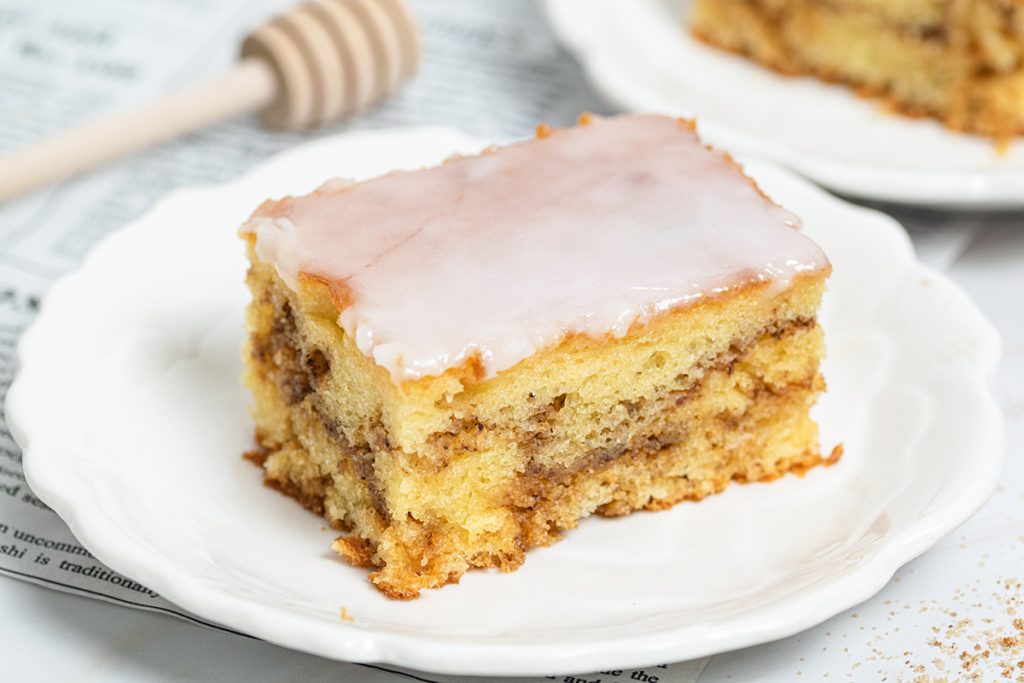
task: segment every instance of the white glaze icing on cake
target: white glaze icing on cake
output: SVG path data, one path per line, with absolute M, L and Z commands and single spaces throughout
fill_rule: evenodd
M 477 355 L 488 377 L 562 340 L 567 333 L 620 336 L 663 312 L 751 284 L 766 283 L 765 296 L 784 290 L 798 274 L 830 268 L 821 248 L 797 230 L 798 218 L 767 200 L 724 154 L 704 147 L 686 123 L 658 116 L 641 115 L 602 119 L 480 156 L 452 160 L 441 166 L 417 172 L 399 172 L 354 185 L 333 184 L 309 195 L 263 206 L 241 229 L 255 233 L 257 257 L 273 266 L 289 286 L 295 288 L 300 272 L 339 284 L 349 294 L 338 324 L 397 382 L 443 373 Z

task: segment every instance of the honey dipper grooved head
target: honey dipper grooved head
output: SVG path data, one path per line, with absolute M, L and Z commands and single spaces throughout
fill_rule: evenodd
M 272 127 L 292 130 L 331 122 L 361 109 L 394 92 L 416 69 L 421 54 L 417 28 L 403 0 L 312 0 L 276 17 L 250 34 L 242 44 L 241 57 L 262 59 L 271 67 L 278 84 L 276 98 L 260 113 L 264 123 Z

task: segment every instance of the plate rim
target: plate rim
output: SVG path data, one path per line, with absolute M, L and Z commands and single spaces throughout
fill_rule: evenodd
M 786 602 L 786 618 L 736 627 L 736 619 L 718 636 L 705 632 L 703 639 L 692 640 L 694 625 L 673 626 L 637 635 L 629 634 L 557 645 L 440 640 L 424 636 L 356 630 L 343 639 L 334 626 L 282 607 L 253 602 L 241 596 L 223 593 L 133 543 L 106 520 L 102 507 L 90 504 L 92 493 L 80 494 L 60 469 L 45 464 L 67 462 L 66 445 L 49 437 L 33 410 L 31 384 L 45 361 L 38 353 L 47 347 L 35 339 L 60 332 L 53 315 L 82 277 L 88 277 L 97 254 L 145 229 L 166 203 L 189 195 L 235 191 L 260 169 L 334 140 L 379 139 L 403 131 L 436 134 L 439 129 L 464 135 L 452 128 L 418 127 L 347 133 L 314 141 L 273 158 L 237 180 L 219 185 L 185 188 L 170 193 L 145 214 L 102 239 L 77 269 L 57 280 L 46 295 L 38 316 L 21 335 L 16 350 L 16 375 L 6 398 L 5 411 L 10 431 L 23 450 L 24 472 L 32 491 L 63 518 L 83 546 L 111 568 L 155 590 L 166 599 L 203 618 L 286 647 L 336 659 L 361 663 L 389 663 L 437 673 L 489 675 L 546 675 L 616 667 L 636 667 L 695 658 L 786 637 L 817 624 L 879 592 L 899 567 L 916 557 L 973 514 L 988 499 L 997 482 L 1003 457 L 1001 416 L 990 388 L 1000 354 L 998 335 L 992 325 L 956 284 L 918 261 L 908 248 L 906 268 L 929 278 L 931 286 L 947 289 L 981 337 L 970 386 L 982 402 L 989 440 L 977 450 L 988 455 L 972 487 L 966 487 L 959 506 L 943 509 L 915 521 L 888 541 L 857 570 L 827 582 L 826 587 L 795 595 Z M 906 235 L 897 222 L 875 210 L 850 205 L 772 163 L 755 162 L 747 168 L 770 169 L 844 209 L 854 208 L 866 217 L 881 218 L 906 241 Z
M 712 119 L 704 118 L 690 106 L 673 103 L 671 113 L 696 119 L 699 131 L 712 143 L 783 166 L 839 194 L 863 199 L 925 208 L 1010 211 L 1024 207 L 1024 168 L 984 171 L 934 171 L 906 170 L 837 161 L 773 142 L 768 143 L 760 137 Z M 609 42 L 581 30 L 580 4 L 574 0 L 544 0 L 545 15 L 554 34 L 578 61 L 589 83 L 605 101 L 624 111 L 641 111 L 651 108 L 648 104 L 637 101 L 632 95 L 624 74 L 616 74 L 617 62 L 610 57 L 614 50 L 608 48 Z

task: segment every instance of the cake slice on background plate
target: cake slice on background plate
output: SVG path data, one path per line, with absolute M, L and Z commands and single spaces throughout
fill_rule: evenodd
M 417 172 L 398 172 L 357 184 L 329 183 L 310 195 L 266 202 L 241 229 L 251 262 L 245 381 L 253 393 L 257 448 L 250 456 L 264 467 L 266 483 L 294 497 L 345 532 L 333 545 L 351 563 L 375 569 L 369 577 L 388 597 L 408 599 L 427 588 L 455 582 L 471 567 L 517 568 L 529 548 L 549 544 L 590 514 L 618 515 L 703 498 L 736 481 L 768 480 L 824 462 L 809 410 L 824 386 L 819 370 L 824 338 L 815 317 L 831 266 L 819 247 L 798 231 L 798 218 L 768 200 L 726 155 L 702 145 L 689 121 L 642 115 L 603 119 L 585 116 L 575 129 L 540 129 L 535 139 Z
M 690 30 L 703 41 L 745 55 L 762 64 L 787 74 L 811 74 L 826 80 L 849 84 L 868 94 L 879 95 L 894 108 L 909 114 L 935 117 L 953 129 L 1005 140 L 1024 133 L 1024 0 L 761 0 L 695 0 L 690 19 Z

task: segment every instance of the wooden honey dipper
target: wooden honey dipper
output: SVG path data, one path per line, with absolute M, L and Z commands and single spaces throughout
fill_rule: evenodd
M 239 64 L 229 71 L 132 110 L 93 122 L 0 157 L 0 203 L 30 190 L 223 119 L 259 110 L 263 123 L 277 129 L 295 130 L 334 121 L 357 111 L 391 93 L 417 69 L 420 53 L 418 30 L 403 0 L 313 0 L 277 16 L 248 35 L 242 44 Z

